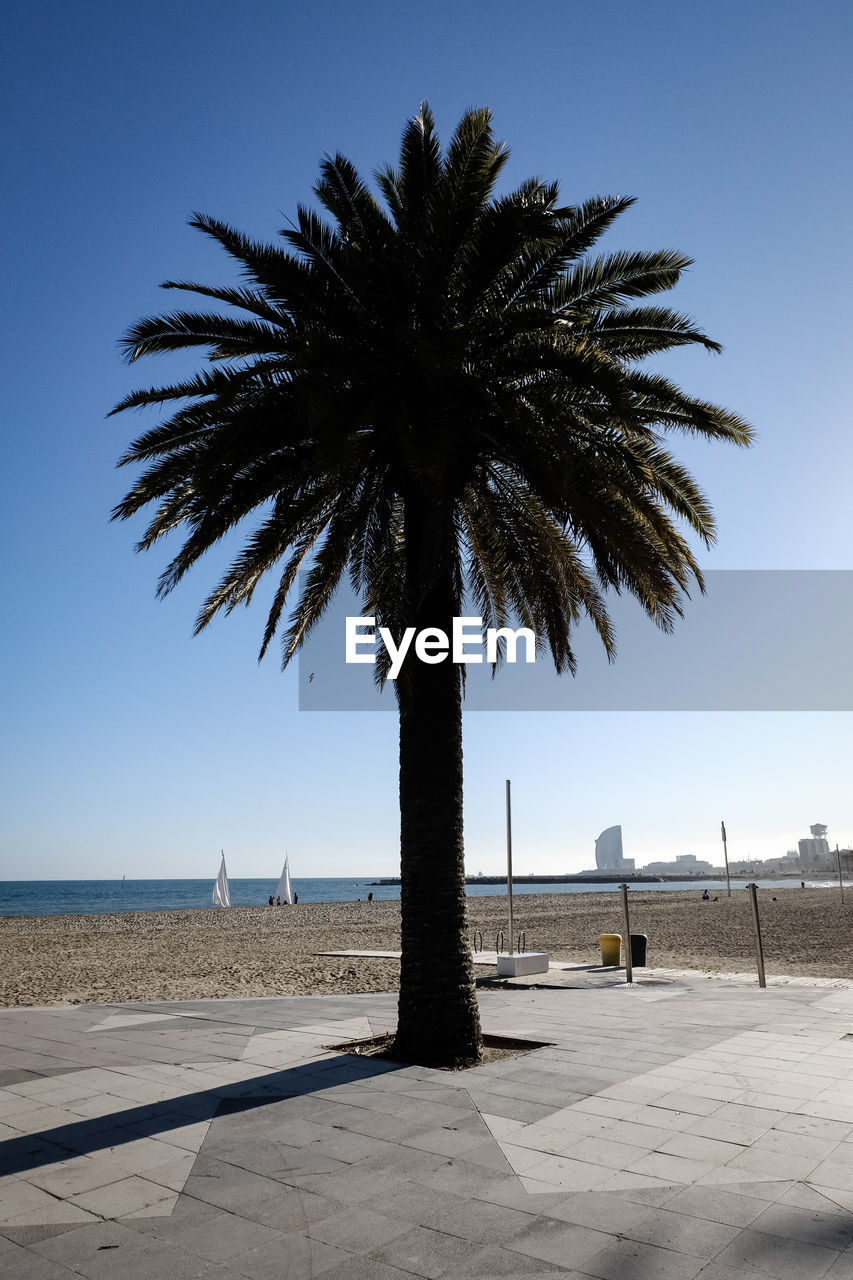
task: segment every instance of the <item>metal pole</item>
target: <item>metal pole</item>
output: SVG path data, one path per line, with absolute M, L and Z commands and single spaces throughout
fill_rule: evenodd
M 754 932 L 759 985 L 762 989 L 766 987 L 766 983 L 763 954 L 757 898 L 757 887 L 755 883 L 746 885 L 750 893 L 753 918 Z
M 727 895 L 731 898 L 731 891 L 727 850 L 727 843 L 725 823 L 721 821 L 721 830 L 724 853 L 725 870 L 727 886 Z
M 631 984 L 633 980 L 632 971 L 631 942 L 629 914 L 628 899 L 628 885 L 624 883 L 619 886 L 622 893 L 625 935 L 626 939 L 625 944 L 625 957 L 626 977 L 627 983 Z
M 513 909 L 512 882 L 512 845 L 511 822 L 511 785 L 510 780 L 506 780 L 506 811 L 507 833 L 507 881 L 509 916 L 509 955 L 514 954 L 513 935 L 514 926 Z
M 844 892 L 839 848 L 836 844 L 836 853 L 841 899 L 842 906 L 844 903 Z

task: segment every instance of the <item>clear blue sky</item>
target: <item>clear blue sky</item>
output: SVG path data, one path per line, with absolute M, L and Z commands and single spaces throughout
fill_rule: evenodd
M 243 611 L 192 640 L 192 621 L 215 567 L 198 569 L 165 604 L 153 599 L 163 554 L 133 555 L 134 529 L 107 523 L 131 476 L 113 465 L 140 419 L 104 417 L 130 387 L 164 381 L 178 368 L 162 360 L 124 367 L 116 341 L 129 323 L 170 303 L 156 286 L 164 278 L 231 279 L 227 258 L 185 223 L 197 208 L 268 239 L 310 192 L 323 151 L 342 150 L 366 173 L 395 156 L 403 123 L 427 97 L 445 138 L 466 106 L 487 104 L 512 150 L 508 186 L 532 174 L 559 179 L 566 201 L 612 192 L 639 197 L 604 247 L 681 248 L 696 262 L 671 299 L 726 345 L 722 357 L 680 352 L 668 367 L 687 388 L 741 412 L 759 431 L 752 452 L 687 444 L 680 450 L 712 498 L 721 534 L 708 568 L 853 569 L 849 492 L 851 331 L 849 66 L 853 20 L 842 0 L 726 0 L 709 6 L 679 0 L 408 5 L 157 0 L 141 5 L 9 1 L 4 7 L 3 373 L 4 730 L 2 878 L 213 875 L 223 846 L 232 876 L 277 875 L 286 844 L 295 875 L 393 874 L 397 868 L 396 729 L 392 716 L 298 713 L 295 675 L 255 661 L 262 616 Z M 503 859 L 503 779 L 513 778 L 517 868 L 549 873 L 589 866 L 597 832 L 621 821 L 627 855 L 642 861 L 687 852 L 718 859 L 720 818 L 728 822 L 731 857 L 780 855 L 819 820 L 842 845 L 853 837 L 848 714 L 468 714 L 465 722 L 468 870 L 499 871 Z

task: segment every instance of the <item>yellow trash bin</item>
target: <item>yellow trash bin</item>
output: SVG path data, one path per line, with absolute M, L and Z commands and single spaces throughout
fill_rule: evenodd
M 601 962 L 602 966 L 620 967 L 622 935 L 616 934 L 603 934 L 598 937 L 601 954 Z

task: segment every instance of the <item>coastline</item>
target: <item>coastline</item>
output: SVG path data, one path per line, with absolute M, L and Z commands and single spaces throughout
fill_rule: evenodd
M 400 901 L 304 903 L 294 907 L 253 906 L 107 914 L 0 917 L 0 1007 L 104 1002 L 357 993 L 398 989 L 399 963 L 387 958 L 324 956 L 323 951 L 399 950 Z M 643 887 L 630 893 L 632 931 L 648 935 L 648 965 L 700 971 L 740 972 L 754 968 L 753 937 L 748 895 L 737 887 L 727 899 L 724 888 L 715 901 L 702 902 L 699 890 L 657 892 Z M 853 924 L 853 893 L 842 907 L 839 894 L 818 888 L 758 893 L 767 974 L 853 979 L 853 954 L 849 946 Z M 598 934 L 622 931 L 621 897 L 616 891 L 591 893 L 523 895 L 514 900 L 516 928 L 525 930 L 527 947 L 549 950 L 552 959 L 591 965 L 599 961 Z M 505 894 L 468 898 L 469 931 L 480 930 L 485 948 L 493 949 L 497 930 L 507 930 Z

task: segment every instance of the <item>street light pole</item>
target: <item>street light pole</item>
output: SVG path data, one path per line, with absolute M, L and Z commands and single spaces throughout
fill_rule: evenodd
M 727 886 L 727 895 L 731 898 L 731 891 L 727 850 L 727 841 L 725 823 L 723 820 L 721 823 L 721 832 L 724 854 L 725 869 Z
M 511 823 L 511 785 L 510 780 L 506 780 L 506 814 L 507 836 L 507 880 L 509 915 L 509 946 L 508 953 L 514 955 L 513 931 L 514 929 L 513 908 L 512 871 L 512 846 Z

